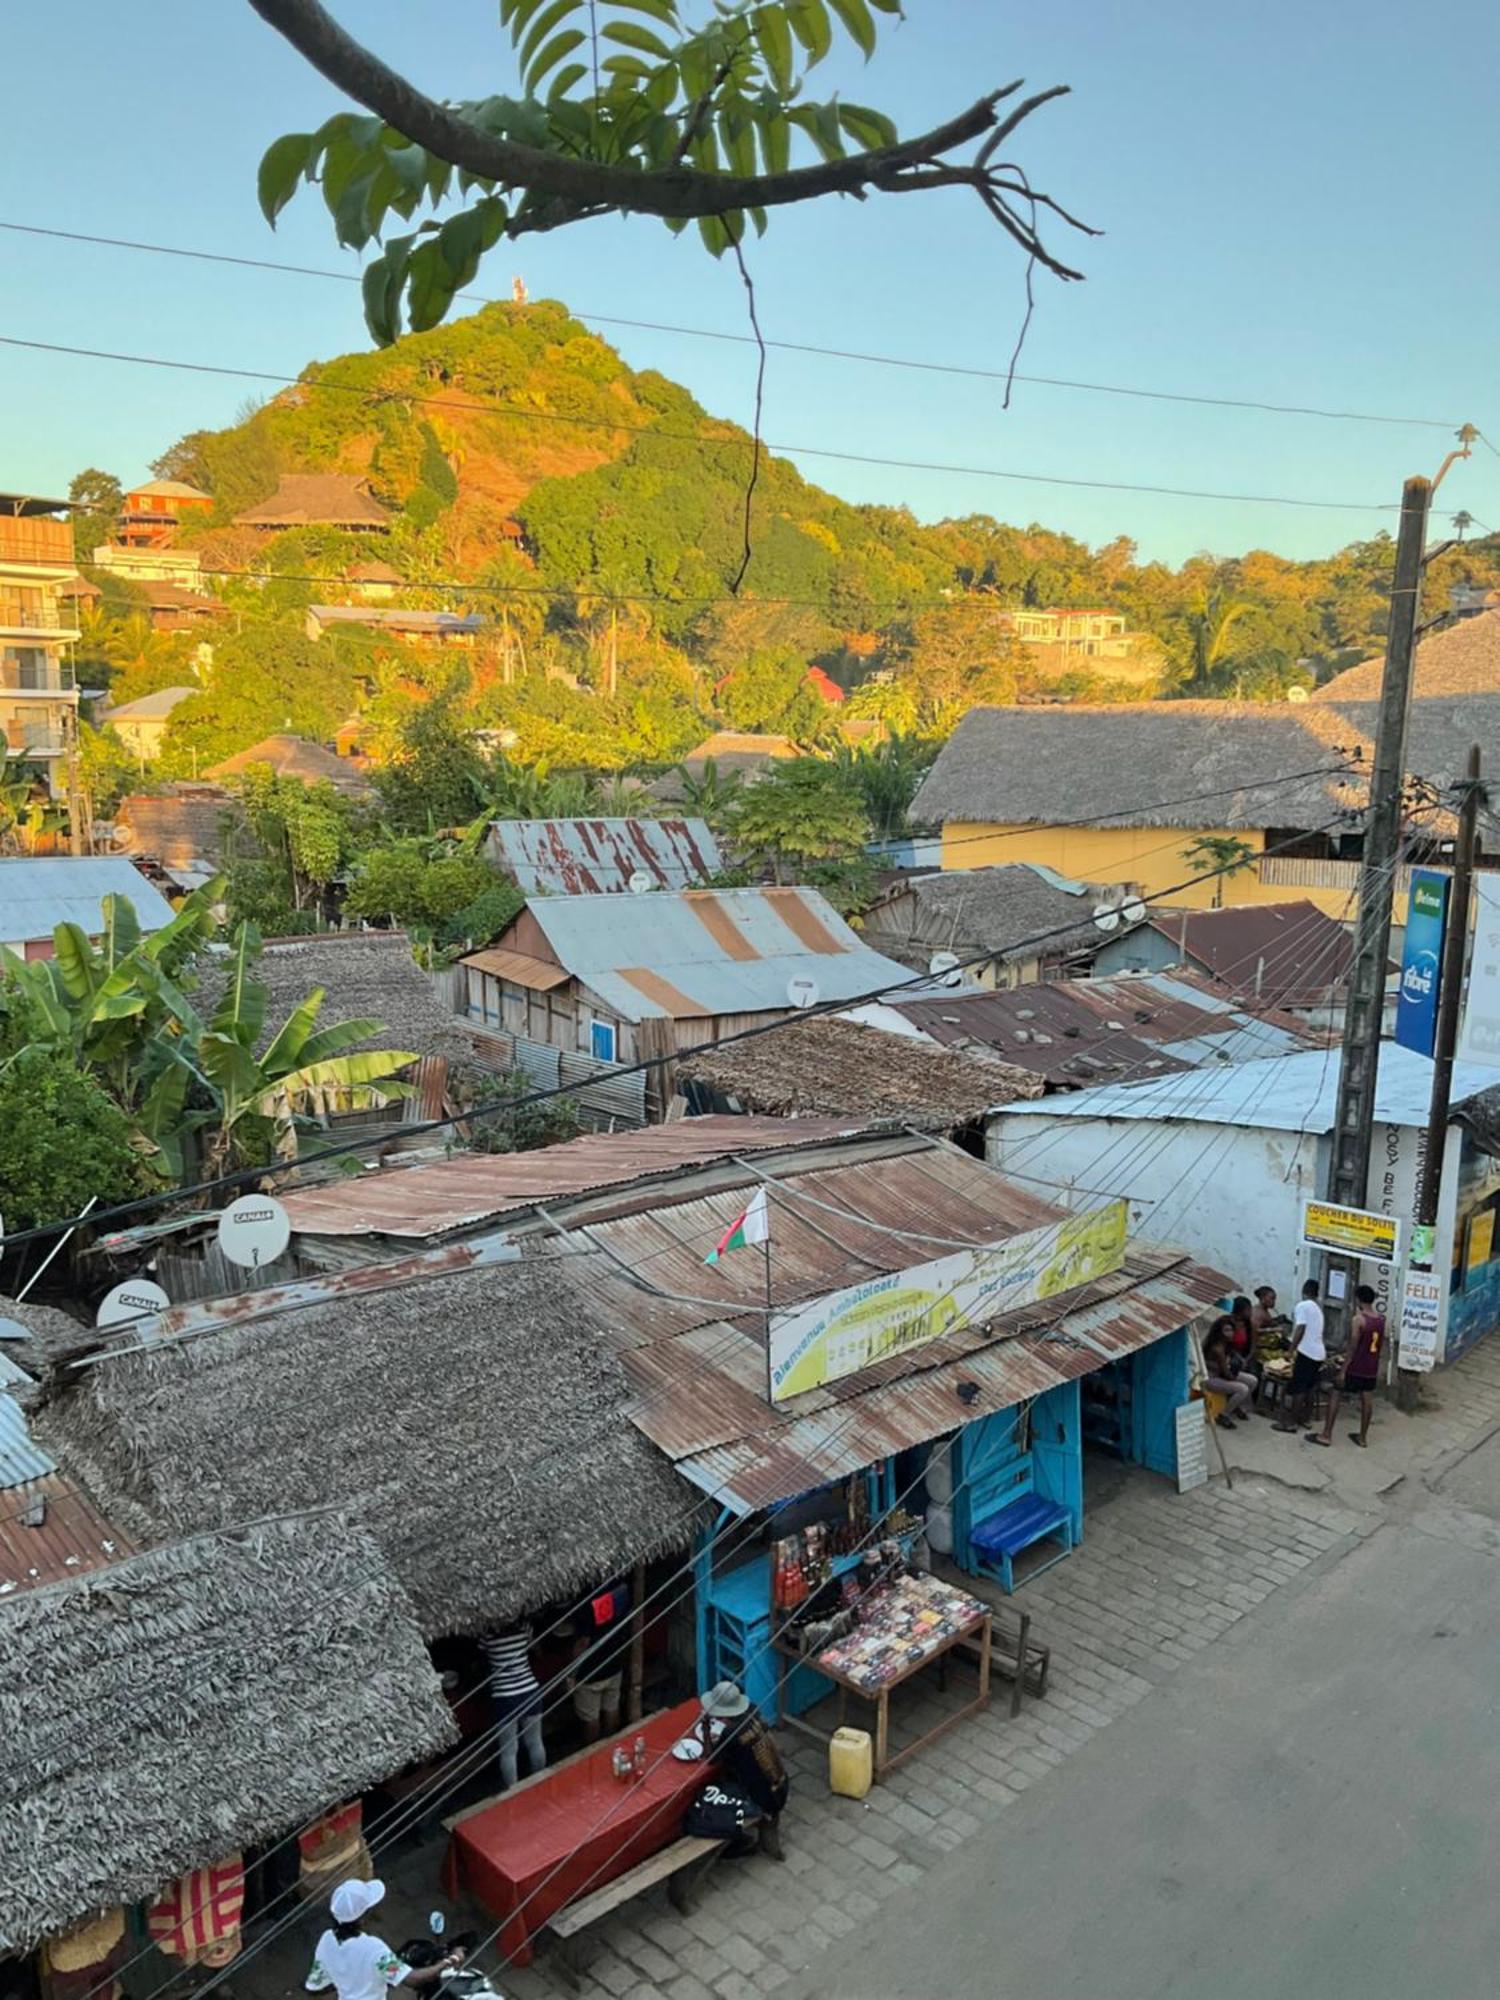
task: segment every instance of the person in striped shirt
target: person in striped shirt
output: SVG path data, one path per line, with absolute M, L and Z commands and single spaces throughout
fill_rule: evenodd
M 529 1657 L 534 1631 L 528 1622 L 489 1634 L 481 1642 L 489 1667 L 489 1678 L 498 1732 L 498 1750 L 503 1788 L 508 1789 L 517 1782 L 519 1771 L 519 1748 L 524 1741 L 529 1773 L 534 1774 L 546 1767 L 547 1757 L 542 1731 L 542 1707 L 540 1686 Z

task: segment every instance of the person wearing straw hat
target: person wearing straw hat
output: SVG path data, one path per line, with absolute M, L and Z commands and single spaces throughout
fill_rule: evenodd
M 364 1931 L 364 1917 L 384 1898 L 385 1886 L 381 1880 L 353 1880 L 342 1882 L 332 1892 L 329 1909 L 334 1923 L 321 1935 L 305 1985 L 308 1992 L 318 1993 L 333 1989 L 338 2000 L 384 2000 L 388 1987 L 418 1987 L 434 1984 L 464 1960 L 463 1950 L 455 1950 L 429 1967 L 412 1967 L 403 1962 L 384 1941 Z
M 782 1859 L 779 1823 L 789 1795 L 790 1781 L 774 1737 L 740 1686 L 726 1679 L 701 1697 L 703 1717 L 700 1727 L 706 1751 L 729 1782 L 755 1806 L 757 1817 L 746 1829 L 757 1832 L 760 1849 L 775 1859 Z

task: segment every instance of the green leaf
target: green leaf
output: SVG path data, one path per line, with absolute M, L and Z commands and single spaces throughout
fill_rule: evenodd
M 614 5 L 646 14 L 675 30 L 681 28 L 675 0 L 613 0 Z
M 718 121 L 718 132 L 728 167 L 736 174 L 747 176 L 755 174 L 757 164 L 754 126 L 742 101 L 727 106 L 721 111 Z
M 277 217 L 290 199 L 314 158 L 314 138 L 308 134 L 287 134 L 274 141 L 263 155 L 258 169 L 257 192 L 259 205 L 267 221 L 274 227 Z
M 588 66 L 581 63 L 570 63 L 559 70 L 548 87 L 547 100 L 549 104 L 568 95 L 575 85 L 589 74 Z M 607 71 L 629 59 L 622 57 L 612 57 L 603 66 Z
M 716 258 L 722 256 L 734 240 L 727 225 L 727 217 L 710 215 L 698 218 L 698 227 L 701 238 L 705 245 Z
M 105 964 L 111 969 L 121 959 L 136 949 L 140 942 L 140 928 L 133 905 L 126 896 L 111 894 L 103 898 L 101 904 L 102 930 L 101 947 Z
M 604 38 L 662 61 L 672 60 L 672 50 L 659 36 L 638 23 L 627 21 L 610 23 L 603 32 Z
M 391 240 L 381 256 L 368 265 L 361 279 L 366 323 L 373 339 L 382 346 L 392 345 L 401 335 L 400 300 L 413 236 Z
M 839 106 L 838 115 L 843 128 L 863 150 L 876 150 L 897 143 L 897 132 L 894 122 L 884 114 L 869 108 L 845 103 Z
M 261 1059 L 261 1068 L 266 1077 L 273 1078 L 299 1061 L 303 1046 L 312 1032 L 326 995 L 325 989 L 315 988 L 289 1016 Z
M 420 1060 L 416 1052 L 395 1050 L 359 1052 L 308 1064 L 283 1073 L 254 1099 L 252 1108 L 265 1112 L 274 1109 L 277 1099 L 289 1100 L 312 1091 L 370 1093 L 372 1085 L 383 1099 L 408 1094 L 406 1086 L 388 1081 L 403 1069 Z
M 523 80 L 526 90 L 534 94 L 541 80 L 568 55 L 587 40 L 586 34 L 580 29 L 570 29 L 557 34 L 543 48 L 524 74 Z
M 53 934 L 55 967 L 63 989 L 68 998 L 80 1005 L 91 1000 L 99 983 L 100 967 L 93 948 L 87 936 L 77 924 L 64 923 L 55 927 Z
M 868 59 L 874 51 L 876 44 L 876 29 L 865 0 L 828 0 L 830 4 L 850 36 Z
M 779 91 L 786 92 L 791 89 L 795 74 L 795 63 L 791 31 L 785 7 L 780 4 L 757 6 L 751 17 L 757 43 L 772 81 Z
M 524 76 L 537 53 L 545 43 L 548 37 L 568 16 L 576 11 L 577 0 L 549 0 L 531 21 L 518 48 L 518 62 Z
M 811 136 L 825 160 L 839 159 L 845 156 L 846 149 L 844 145 L 836 106 L 832 104 L 799 104 L 788 110 L 788 118 Z
M 385 1024 L 379 1020 L 355 1018 L 334 1024 L 310 1036 L 299 1053 L 299 1067 L 322 1062 L 339 1055 L 385 1032 Z
M 832 40 L 832 32 L 824 0 L 788 0 L 787 9 L 788 19 L 793 32 L 807 53 L 810 63 L 817 63 L 829 52 Z
M 410 256 L 407 273 L 407 317 L 412 332 L 425 331 L 439 323 L 451 301 L 454 288 L 446 263 L 435 241 L 430 240 L 419 245 Z
M 759 117 L 759 129 L 763 164 L 768 173 L 783 173 L 789 168 L 791 147 L 790 124 L 783 110 L 777 105 L 771 115 L 766 115 L 763 105 Z
M 226 1107 L 246 1103 L 265 1086 L 265 1074 L 263 1068 L 237 1039 L 210 1031 L 202 1037 L 198 1052 L 199 1065 Z
M 261 951 L 261 934 L 253 924 L 242 922 L 238 927 L 228 960 L 225 985 L 210 1025 L 214 1033 L 232 1036 L 248 1048 L 253 1048 L 263 1028 L 268 995 L 266 987 L 255 978 L 255 967 Z

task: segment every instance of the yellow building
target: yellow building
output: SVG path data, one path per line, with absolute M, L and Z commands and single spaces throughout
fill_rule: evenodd
M 1038 864 L 1074 881 L 1114 885 L 1192 908 L 1307 899 L 1332 916 L 1351 917 L 1359 863 L 1359 811 L 1365 800 L 1373 713 L 1302 704 L 1174 702 L 1123 705 L 990 708 L 972 710 L 946 745 L 912 803 L 912 823 L 941 826 L 944 869 L 970 869 L 1005 863 Z M 1414 766 L 1437 780 L 1452 749 L 1429 742 L 1433 760 Z M 1237 855 L 1242 849 L 1244 866 L 1195 882 Z M 1418 734 L 1420 702 L 1413 704 L 1413 738 Z

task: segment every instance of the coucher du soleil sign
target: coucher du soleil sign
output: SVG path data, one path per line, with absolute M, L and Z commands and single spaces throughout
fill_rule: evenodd
M 777 1403 L 853 1373 L 891 1355 L 924 1344 L 966 1324 L 981 1324 L 1037 1301 L 1058 1295 L 1118 1269 L 1124 1260 L 1128 1223 L 1127 1204 L 1122 1200 L 992 1245 L 979 1246 L 843 1290 L 771 1319 L 769 1334 L 770 1395 Z

